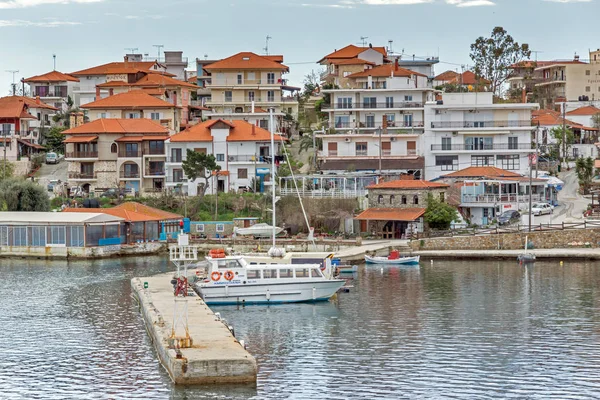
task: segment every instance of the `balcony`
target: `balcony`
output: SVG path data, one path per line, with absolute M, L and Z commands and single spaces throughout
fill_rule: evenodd
M 98 157 L 98 151 L 76 151 L 74 152 L 67 152 L 65 158 L 66 159 L 97 159 Z
M 466 128 L 471 129 L 492 128 L 496 128 L 500 127 L 504 128 L 521 127 L 531 127 L 531 120 L 517 120 L 513 121 L 451 121 L 431 122 L 431 129 L 461 129 Z
M 142 157 L 142 150 L 130 150 L 122 149 L 120 148 L 118 152 L 118 157 L 121 158 L 138 158 Z
M 372 109 L 392 109 L 415 108 L 420 108 L 424 107 L 423 102 L 415 102 L 412 101 L 408 102 L 394 102 L 390 103 L 388 102 L 374 103 L 370 102 L 368 103 L 348 104 L 344 104 L 336 103 L 338 104 L 325 103 L 321 106 L 322 110 L 330 109 L 337 110 L 349 110 Z
M 138 179 L 140 178 L 140 174 L 139 171 L 123 170 L 121 170 L 120 173 L 120 179 Z
M 148 169 L 144 171 L 144 177 L 147 178 L 158 178 L 165 177 L 166 175 L 166 173 L 164 169 Z
M 461 199 L 461 203 L 466 204 L 489 204 L 512 203 L 529 203 L 529 195 L 505 194 L 483 194 L 479 195 L 471 194 L 463 194 Z M 532 202 L 538 202 L 543 201 L 543 196 L 540 194 L 532 194 Z
M 332 72 L 328 69 L 320 73 L 320 78 L 323 82 L 325 80 L 330 76 L 338 76 L 338 73 L 336 72 Z
M 187 180 L 182 177 L 173 176 L 169 176 L 167 177 L 166 178 L 166 182 L 172 184 L 182 184 L 187 183 Z
M 166 159 L 166 163 L 175 164 L 180 164 L 187 159 L 185 155 L 181 155 L 183 156 L 175 157 L 167 157 Z
M 98 179 L 97 178 L 97 173 L 95 172 L 69 172 L 68 175 L 68 180 L 85 180 L 85 181 Z
M 431 144 L 431 151 L 479 151 L 502 150 L 531 150 L 532 147 L 530 143 L 520 143 L 516 144 L 506 143 L 499 143 L 495 144 L 481 144 L 476 145 L 472 144 Z
M 266 163 L 270 162 L 271 158 L 268 156 L 243 155 L 232 155 L 228 156 L 228 162 L 250 163 Z
M 146 156 L 164 156 L 166 155 L 165 150 L 165 148 L 155 148 L 145 147 L 143 151 L 143 155 Z

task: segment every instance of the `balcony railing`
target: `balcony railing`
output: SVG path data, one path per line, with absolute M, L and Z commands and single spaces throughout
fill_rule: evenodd
M 167 163 L 181 163 L 187 159 L 186 155 L 182 155 L 181 157 L 167 157 L 166 160 Z
M 137 158 L 142 157 L 142 150 L 131 150 L 119 149 L 118 156 L 118 157 L 123 158 Z
M 166 182 L 171 183 L 187 183 L 187 179 L 186 181 L 183 177 L 179 177 L 169 176 L 166 178 Z
M 231 162 L 252 162 L 261 163 L 270 162 L 270 157 L 266 156 L 262 156 L 258 155 L 259 156 L 251 155 L 231 155 L 229 156 L 228 157 L 228 161 Z
M 512 121 L 453 121 L 431 122 L 431 129 L 444 128 L 484 128 L 507 127 L 531 127 L 531 120 L 516 120 Z
M 500 203 L 509 203 L 507 202 L 516 203 L 524 203 L 529 201 L 529 195 L 505 194 L 487 194 L 481 195 L 463 194 L 461 203 L 485 203 L 489 204 Z M 538 194 L 532 194 L 532 201 L 534 202 L 543 201 L 542 195 Z
M 399 102 L 389 102 L 371 103 L 373 102 L 365 103 L 360 103 L 344 104 L 336 103 L 332 104 L 330 103 L 326 103 L 322 105 L 322 109 L 333 109 L 337 110 L 352 109 L 384 109 L 407 108 L 420 108 L 424 106 L 422 102 L 402 102 L 398 101 Z
M 145 171 L 145 175 L 148 176 L 164 176 L 165 174 L 165 170 L 163 169 L 150 169 Z
M 164 156 L 165 154 L 165 148 L 152 148 L 146 147 L 145 149 L 144 147 L 143 154 L 146 155 L 156 155 L 160 156 L 160 155 Z
M 140 174 L 139 171 L 127 171 L 122 170 L 120 173 L 120 178 L 125 179 L 135 179 L 140 178 Z
M 470 144 L 431 144 L 431 151 L 472 151 L 495 150 L 530 150 L 532 147 L 530 143 L 520 143 L 516 144 L 506 143 L 498 143 L 494 144 L 476 144 L 478 145 Z
M 96 179 L 97 177 L 97 173 L 95 172 L 69 172 L 68 177 L 68 179 L 72 180 L 79 179 Z
M 84 159 L 85 158 L 98 158 L 98 151 L 76 151 L 74 152 L 67 152 L 65 158 L 77 159 L 78 158 Z

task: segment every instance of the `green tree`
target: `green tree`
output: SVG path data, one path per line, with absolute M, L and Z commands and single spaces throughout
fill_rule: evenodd
M 519 62 L 530 57 L 531 53 L 528 44 L 520 44 L 513 39 L 503 27 L 495 27 L 492 31 L 491 36 L 487 38 L 480 36 L 470 47 L 471 51 L 470 56 L 474 63 L 474 73 L 478 76 L 490 80 L 492 90 L 497 96 L 501 96 L 502 92 L 502 88 L 511 71 L 510 66 L 515 63 Z
M 576 161 L 576 173 L 580 186 L 583 190 L 583 194 L 587 194 L 593 178 L 594 174 L 594 159 L 590 157 L 586 158 L 578 158 Z
M 600 113 L 598 113 L 592 116 L 592 124 L 594 128 L 600 129 Z
M 14 164 L 10 162 L 6 161 L 6 162 L 2 161 L 1 163 L 0 161 L 0 180 L 12 178 L 14 173 Z
M 436 197 L 429 193 L 427 197 L 427 207 L 423 218 L 430 228 L 444 230 L 449 229 L 451 223 L 459 219 L 459 216 L 456 208 L 444 202 L 442 202 Z
M 557 126 L 552 128 L 550 132 L 552 138 L 554 138 L 558 152 L 559 157 L 562 155 L 566 159 L 574 142 L 574 134 L 572 130 L 567 126 L 565 126 L 565 130 L 563 131 L 563 126 Z M 563 136 L 563 132 L 565 133 Z
M 216 163 L 215 155 L 196 152 L 188 149 L 186 155 L 187 155 L 186 160 L 183 160 L 182 167 L 186 175 L 191 182 L 199 178 L 204 179 L 205 183 L 201 189 L 200 195 L 203 196 L 208 188 L 208 179 L 212 176 L 213 171 L 217 172 L 221 170 L 221 166 Z
M 15 178 L 0 180 L 0 209 L 7 211 L 50 211 L 50 201 L 46 190 L 41 186 L 28 180 Z
M 54 126 L 50 130 L 46 136 L 46 149 L 49 151 L 64 154 L 64 142 L 65 136 L 62 132 L 66 129 L 64 127 Z
M 314 133 L 312 132 L 310 133 L 305 133 L 300 140 L 299 151 L 300 154 L 304 151 L 308 151 L 308 150 L 313 148 L 313 139 Z M 320 138 L 316 138 L 315 137 L 314 142 L 316 144 L 316 148 L 318 149 L 322 147 L 322 139 Z

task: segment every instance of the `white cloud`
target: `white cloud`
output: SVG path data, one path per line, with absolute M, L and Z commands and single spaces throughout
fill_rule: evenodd
M 496 5 L 493 1 L 489 0 L 446 0 L 446 4 L 454 5 L 458 7 L 466 7 L 487 6 L 492 6 Z
M 563 3 L 575 3 L 586 2 L 590 2 L 593 0 L 543 0 L 548 2 Z
M 358 2 L 363 4 L 372 5 L 408 5 L 417 4 L 430 3 L 434 1 L 432 0 L 359 0 Z
M 22 8 L 33 7 L 43 5 L 59 4 L 80 3 L 92 3 L 104 1 L 105 0 L 0 0 L 0 9 L 7 9 Z
M 55 28 L 61 26 L 68 26 L 81 25 L 81 22 L 62 21 L 52 20 L 48 20 L 41 22 L 36 22 L 25 20 L 0 20 L 0 28 L 5 27 L 32 27 Z
M 355 7 L 351 4 L 346 4 L 345 2 L 341 4 L 317 4 L 305 3 L 301 4 L 301 6 L 306 7 L 327 8 L 347 9 L 351 9 Z

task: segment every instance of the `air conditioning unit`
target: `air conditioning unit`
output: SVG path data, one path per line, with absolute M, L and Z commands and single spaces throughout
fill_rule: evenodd
M 233 162 L 234 161 L 234 157 L 233 156 L 229 156 L 228 159 L 229 162 Z
M 452 134 L 453 136 L 457 136 L 458 135 L 458 131 L 453 131 Z
M 345 137 L 345 142 L 347 142 L 347 143 L 351 142 L 351 138 L 347 137 L 346 139 Z
M 399 114 L 403 114 L 406 112 L 402 110 L 401 111 L 400 109 Z
M 390 140 L 390 142 L 395 142 L 396 140 L 396 138 L 395 137 L 391 137 Z
M 437 115 L 441 114 L 441 110 L 437 109 L 435 111 L 436 116 Z

